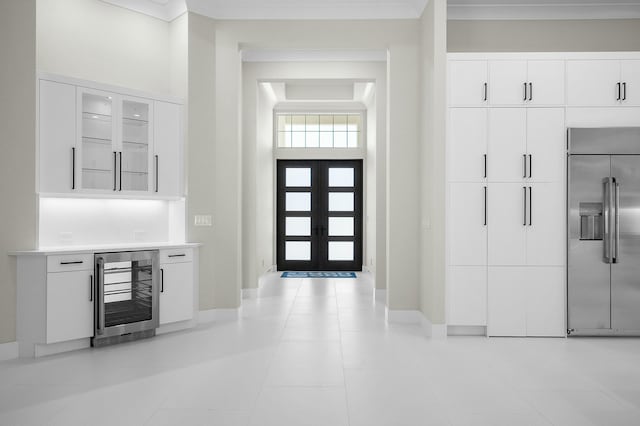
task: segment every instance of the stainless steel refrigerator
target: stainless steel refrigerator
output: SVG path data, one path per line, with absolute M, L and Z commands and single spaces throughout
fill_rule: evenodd
M 568 272 L 568 335 L 640 335 L 640 128 L 570 128 L 568 132 Z

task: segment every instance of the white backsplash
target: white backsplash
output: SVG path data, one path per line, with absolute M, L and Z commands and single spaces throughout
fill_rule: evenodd
M 184 201 L 100 199 L 46 198 L 40 199 L 39 220 L 39 248 L 66 246 L 75 246 L 119 244 L 168 242 L 175 243 L 184 242 Z

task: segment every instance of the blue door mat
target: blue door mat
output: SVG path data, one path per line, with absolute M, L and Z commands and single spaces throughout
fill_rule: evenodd
M 355 272 L 320 272 L 316 271 L 308 272 L 290 271 L 286 271 L 282 273 L 281 277 L 286 278 L 355 278 L 357 277 Z

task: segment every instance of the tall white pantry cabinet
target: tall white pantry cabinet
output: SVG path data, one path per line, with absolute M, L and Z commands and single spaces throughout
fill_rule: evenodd
M 615 54 L 450 54 L 448 75 L 447 190 L 447 324 L 454 328 L 485 330 L 488 336 L 566 336 L 566 129 L 571 126 L 592 127 L 607 125 L 637 125 L 632 117 L 640 110 L 640 55 L 626 53 L 617 58 Z M 598 116 L 597 122 L 588 118 Z

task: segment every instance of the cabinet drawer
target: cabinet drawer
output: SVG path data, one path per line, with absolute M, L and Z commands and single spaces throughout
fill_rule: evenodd
M 185 248 L 181 249 L 172 249 L 160 250 L 160 264 L 174 263 L 191 262 L 193 257 L 193 250 L 189 248 Z
M 47 272 L 62 272 L 69 271 L 92 270 L 94 267 L 94 257 L 93 253 L 87 254 L 83 253 L 81 254 L 71 254 L 47 256 Z

